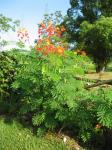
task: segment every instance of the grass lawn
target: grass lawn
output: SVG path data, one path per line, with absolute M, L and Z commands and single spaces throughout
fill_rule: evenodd
M 0 118 L 0 150 L 70 150 L 63 142 L 63 140 L 57 140 L 56 138 L 52 137 L 53 138 L 49 138 L 43 137 L 45 138 L 39 138 L 33 135 L 29 129 L 23 128 L 20 124 L 15 121 L 9 124 L 10 123 L 5 123 L 3 118 Z

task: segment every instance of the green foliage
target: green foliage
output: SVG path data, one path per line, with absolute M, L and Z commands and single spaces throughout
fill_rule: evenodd
M 10 97 L 11 87 L 11 85 L 14 79 L 14 75 L 15 75 L 17 70 L 16 69 L 17 62 L 15 58 L 9 55 L 8 52 L 1 52 L 0 55 L 0 64 L 1 68 L 0 73 L 0 86 L 1 84 L 0 89 L 0 91 L 1 99 L 8 96 Z
M 21 62 L 21 57 L 24 57 L 25 54 L 22 52 L 23 53 L 19 52 L 18 53 L 15 49 L 15 51 L 11 51 L 3 52 L 0 53 L 0 67 L 1 65 L 0 72 L 0 113 L 16 113 L 20 105 L 20 103 L 18 102 L 21 97 L 22 93 L 21 93 L 22 91 L 20 89 L 16 90 L 16 88 L 14 89 L 12 86 L 12 84 L 15 80 L 15 75 L 17 75 Z M 15 82 L 15 87 L 16 87 L 18 87 L 18 86 Z
M 11 30 L 15 31 L 16 26 L 19 26 L 20 22 L 19 20 L 14 20 L 14 21 L 10 18 L 6 17 L 2 14 L 0 14 L 0 31 L 9 32 L 7 31 Z
M 110 17 L 104 18 L 106 17 L 103 17 L 101 18 L 93 24 L 89 24 L 88 22 L 84 22 L 81 24 L 80 31 L 80 37 L 83 47 L 85 47 L 85 50 L 87 50 L 87 53 L 91 56 L 93 60 L 96 65 L 96 69 L 97 71 L 101 71 L 103 67 L 106 67 L 109 61 L 110 62 L 112 59 L 112 35 L 112 18 Z
M 61 122 L 68 122 L 69 117 L 72 112 L 69 112 L 69 110 L 74 110 L 77 105 L 77 99 L 79 99 L 83 97 L 82 91 L 79 90 L 82 89 L 83 91 L 83 83 L 74 79 L 74 75 L 77 74 L 84 74 L 84 72 L 80 65 L 82 64 L 80 62 L 77 66 L 75 59 L 77 60 L 77 59 L 73 53 L 68 53 L 65 57 L 52 54 L 47 57 L 45 56 L 37 55 L 37 57 L 33 54 L 28 55 L 24 56 L 25 57 L 21 59 L 21 66 L 18 73 L 12 86 L 14 88 L 21 88 L 23 94 L 20 102 L 21 104 L 20 113 L 26 115 L 29 113 L 33 114 L 32 115 L 32 120 L 33 124 L 39 126 L 44 124 L 45 127 L 49 129 L 55 129 L 58 125 L 58 120 Z M 63 114 L 67 114 L 65 115 L 63 117 Z
M 50 21 L 54 21 L 53 22 L 56 26 L 61 24 L 61 23 L 63 20 L 63 16 L 61 12 L 62 11 L 56 11 L 55 13 L 47 14 L 44 15 L 43 23 L 48 24 Z M 47 26 L 48 26 L 49 25 L 47 25 Z
M 101 125 L 108 128 L 112 128 L 112 114 L 111 116 L 112 112 L 112 91 L 111 93 L 112 89 L 108 90 L 103 90 L 101 89 L 98 94 L 99 94 L 96 98 L 95 100 L 97 112 L 98 120 Z M 100 100 L 99 102 L 99 98 L 100 96 Z M 100 106 L 99 104 L 100 102 Z
M 42 124 L 45 119 L 45 117 L 46 113 L 40 113 L 42 114 L 38 114 L 34 116 L 33 116 L 32 120 L 33 124 L 38 126 Z
M 72 17 L 74 18 L 75 12 L 74 14 L 74 10 L 77 14 L 77 18 L 83 18 L 83 20 L 88 20 L 86 21 L 92 22 L 96 21 L 101 15 L 108 17 L 110 17 L 112 14 L 111 5 L 112 7 L 112 2 L 109 0 L 106 1 L 106 3 L 101 0 L 94 0 L 96 1 L 92 0 L 91 1 L 87 0 L 80 0 L 82 1 L 76 0 L 71 0 L 70 3 L 71 7 L 68 11 L 68 14 Z
M 21 49 L 25 47 L 25 45 L 20 39 L 16 44 L 20 49 L 21 47 Z
M 112 93 L 112 89 L 108 89 L 104 90 L 102 89 L 97 90 L 99 91 L 91 91 L 89 92 L 85 91 L 86 96 L 79 100 L 73 117 L 75 118 L 73 123 L 73 120 L 71 123 L 77 130 L 78 128 L 78 137 L 82 139 L 84 142 L 91 141 L 91 138 L 95 137 L 97 135 L 104 136 L 103 133 L 106 130 L 110 128 L 111 130 L 112 126 Z M 105 136 L 104 138 L 106 138 Z
M 70 0 L 70 6 L 72 6 L 68 9 L 67 14 L 69 15 L 65 18 L 64 23 L 66 27 L 67 31 L 69 35 L 69 36 L 68 40 L 74 42 L 79 43 L 79 39 L 80 35 L 79 34 L 80 24 L 84 21 L 88 21 L 89 23 L 93 23 L 102 16 L 109 17 L 111 17 L 112 15 L 112 1 L 110 0 L 106 0 L 106 2 L 101 0 Z
M 112 51 L 111 53 L 112 48 L 111 43 L 112 39 L 111 35 L 112 33 L 111 28 L 112 30 L 111 24 L 112 26 L 111 20 L 112 12 L 111 8 L 112 6 L 112 2 L 109 0 L 108 0 L 105 2 L 104 2 L 101 0 L 95 0 L 97 1 L 91 0 L 70 0 L 70 3 L 71 7 L 69 8 L 67 12 L 68 16 L 65 17 L 63 23 L 66 28 L 67 34 L 66 39 L 75 47 L 79 47 L 79 44 L 82 49 L 84 49 L 85 48 L 92 57 L 96 65 L 96 71 L 99 72 L 104 70 L 107 65 L 107 64 L 112 56 Z M 85 43 L 86 46 L 82 45 Z
M 5 33 L 9 31 L 15 31 L 18 26 L 20 25 L 20 21 L 18 20 L 12 20 L 12 19 L 7 17 L 2 14 L 0 14 L 0 49 L 2 50 L 3 47 L 9 44 L 9 42 L 5 39 L 3 37 L 3 33 Z
M 0 41 L 0 49 L 3 49 L 1 48 L 9 44 L 9 42 L 5 40 L 1 40 L 3 41 Z
M 77 65 L 81 66 L 81 67 L 85 73 L 86 73 L 91 70 L 94 70 L 95 68 L 95 66 L 91 60 L 88 56 L 79 55 L 75 54 L 77 56 L 73 56 L 75 57 L 75 60 L 76 64 L 74 65 L 79 66 Z
M 17 73 L 15 74 L 13 82 L 10 86 L 13 90 L 11 91 L 17 91 L 16 96 L 9 100 L 12 102 L 10 103 L 12 107 L 7 107 L 14 115 L 16 111 L 16 113 L 23 121 L 28 123 L 33 126 L 36 131 L 38 136 L 42 135 L 48 130 L 52 131 L 56 131 L 61 129 L 64 130 L 72 130 L 72 132 L 78 136 L 78 138 L 86 142 L 88 141 L 98 133 L 102 134 L 104 129 L 112 128 L 111 115 L 112 111 L 112 96 L 111 89 L 109 90 L 88 91 L 84 89 L 84 85 L 83 81 L 74 79 L 74 76 L 84 75 L 84 73 L 88 68 L 84 62 L 85 59 L 88 65 L 88 59 L 81 56 L 77 56 L 72 52 L 66 52 L 64 56 L 54 54 L 50 54 L 44 57 L 41 53 L 35 54 L 34 49 L 30 52 L 15 52 L 17 51 L 10 52 L 10 56 L 14 57 L 18 63 L 17 68 Z M 96 125 L 100 125 L 100 129 L 96 129 Z M 14 98 L 18 98 L 15 102 Z

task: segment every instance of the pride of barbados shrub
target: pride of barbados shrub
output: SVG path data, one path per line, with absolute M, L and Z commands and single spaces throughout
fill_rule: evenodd
M 75 107 L 77 107 L 77 103 L 78 99 L 83 98 L 83 83 L 74 79 L 74 75 L 77 74 L 83 74 L 83 69 L 75 64 L 74 56 L 73 57 L 71 53 L 65 55 L 67 57 L 54 54 L 50 54 L 46 56 L 41 56 L 41 60 L 40 58 L 40 54 L 36 55 L 34 54 L 28 57 L 28 56 L 21 61 L 23 61 L 21 65 L 22 65 L 17 76 L 16 75 L 16 80 L 13 84 L 13 88 L 21 88 L 23 94 L 20 102 L 21 104 L 20 110 L 20 114 L 29 115 L 29 113 L 31 114 L 29 119 L 32 119 L 32 123 L 36 126 L 45 126 L 47 130 L 48 129 L 55 129 L 65 122 L 69 122 L 68 119 L 70 120 L 74 119 L 72 118 Z
M 62 41 L 61 36 L 65 29 L 60 27 L 54 26 L 52 22 L 48 22 L 48 26 L 43 23 L 40 24 L 39 29 L 39 38 L 35 47 L 35 49 L 30 52 L 23 53 L 19 53 L 15 55 L 15 53 L 11 54 L 17 59 L 19 65 L 15 64 L 18 68 L 17 72 L 14 76 L 13 81 L 10 86 L 14 91 L 18 91 L 16 96 L 19 96 L 18 100 L 16 104 L 16 112 L 19 117 L 24 119 L 24 122 L 28 122 L 37 130 L 37 134 L 40 135 L 45 131 L 49 130 L 54 131 L 68 130 L 72 130 L 73 134 L 77 134 L 79 138 L 83 139 L 84 143 L 86 141 L 99 132 L 103 135 L 103 130 L 112 128 L 112 121 L 111 115 L 112 111 L 112 96 L 110 91 L 99 90 L 97 91 L 89 91 L 85 89 L 83 80 L 77 80 L 74 76 L 84 75 L 85 69 L 88 67 L 84 64 L 85 56 L 78 56 L 73 53 L 74 52 L 66 51 L 67 45 Z M 15 108 L 15 103 L 12 107 Z
M 9 85 L 11 88 L 10 94 L 16 92 L 16 96 L 10 97 L 10 103 L 5 97 L 5 104 L 7 103 L 8 110 L 14 114 L 16 113 L 19 117 L 24 119 L 24 122 L 28 122 L 33 125 L 37 129 L 37 133 L 40 134 L 47 130 L 57 131 L 62 130 L 72 130 L 73 133 L 78 135 L 78 137 L 86 141 L 92 137 L 96 134 L 101 134 L 112 127 L 111 116 L 112 104 L 112 100 L 111 89 L 94 91 L 88 91 L 84 89 L 84 85 L 83 81 L 78 80 L 74 79 L 74 75 L 84 75 L 84 70 L 82 64 L 81 57 L 73 54 L 73 52 L 67 52 L 63 55 L 58 54 L 50 53 L 46 55 L 35 54 L 35 50 L 32 50 L 32 52 L 22 53 L 18 54 L 14 52 L 12 54 L 15 58 L 18 63 L 15 67 L 19 66 L 17 72 L 13 77 L 13 81 L 11 81 L 11 85 Z

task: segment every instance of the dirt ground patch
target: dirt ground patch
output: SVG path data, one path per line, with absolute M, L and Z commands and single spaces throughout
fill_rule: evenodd
M 102 73 L 90 73 L 86 74 L 86 76 L 85 77 L 89 79 L 103 80 L 112 80 L 112 72 L 104 72 Z

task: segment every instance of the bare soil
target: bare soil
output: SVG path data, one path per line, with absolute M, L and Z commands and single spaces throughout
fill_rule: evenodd
M 112 72 L 105 72 L 101 73 L 90 73 L 86 74 L 86 76 L 85 77 L 89 79 L 93 79 L 94 81 L 94 79 L 99 80 L 112 80 Z

